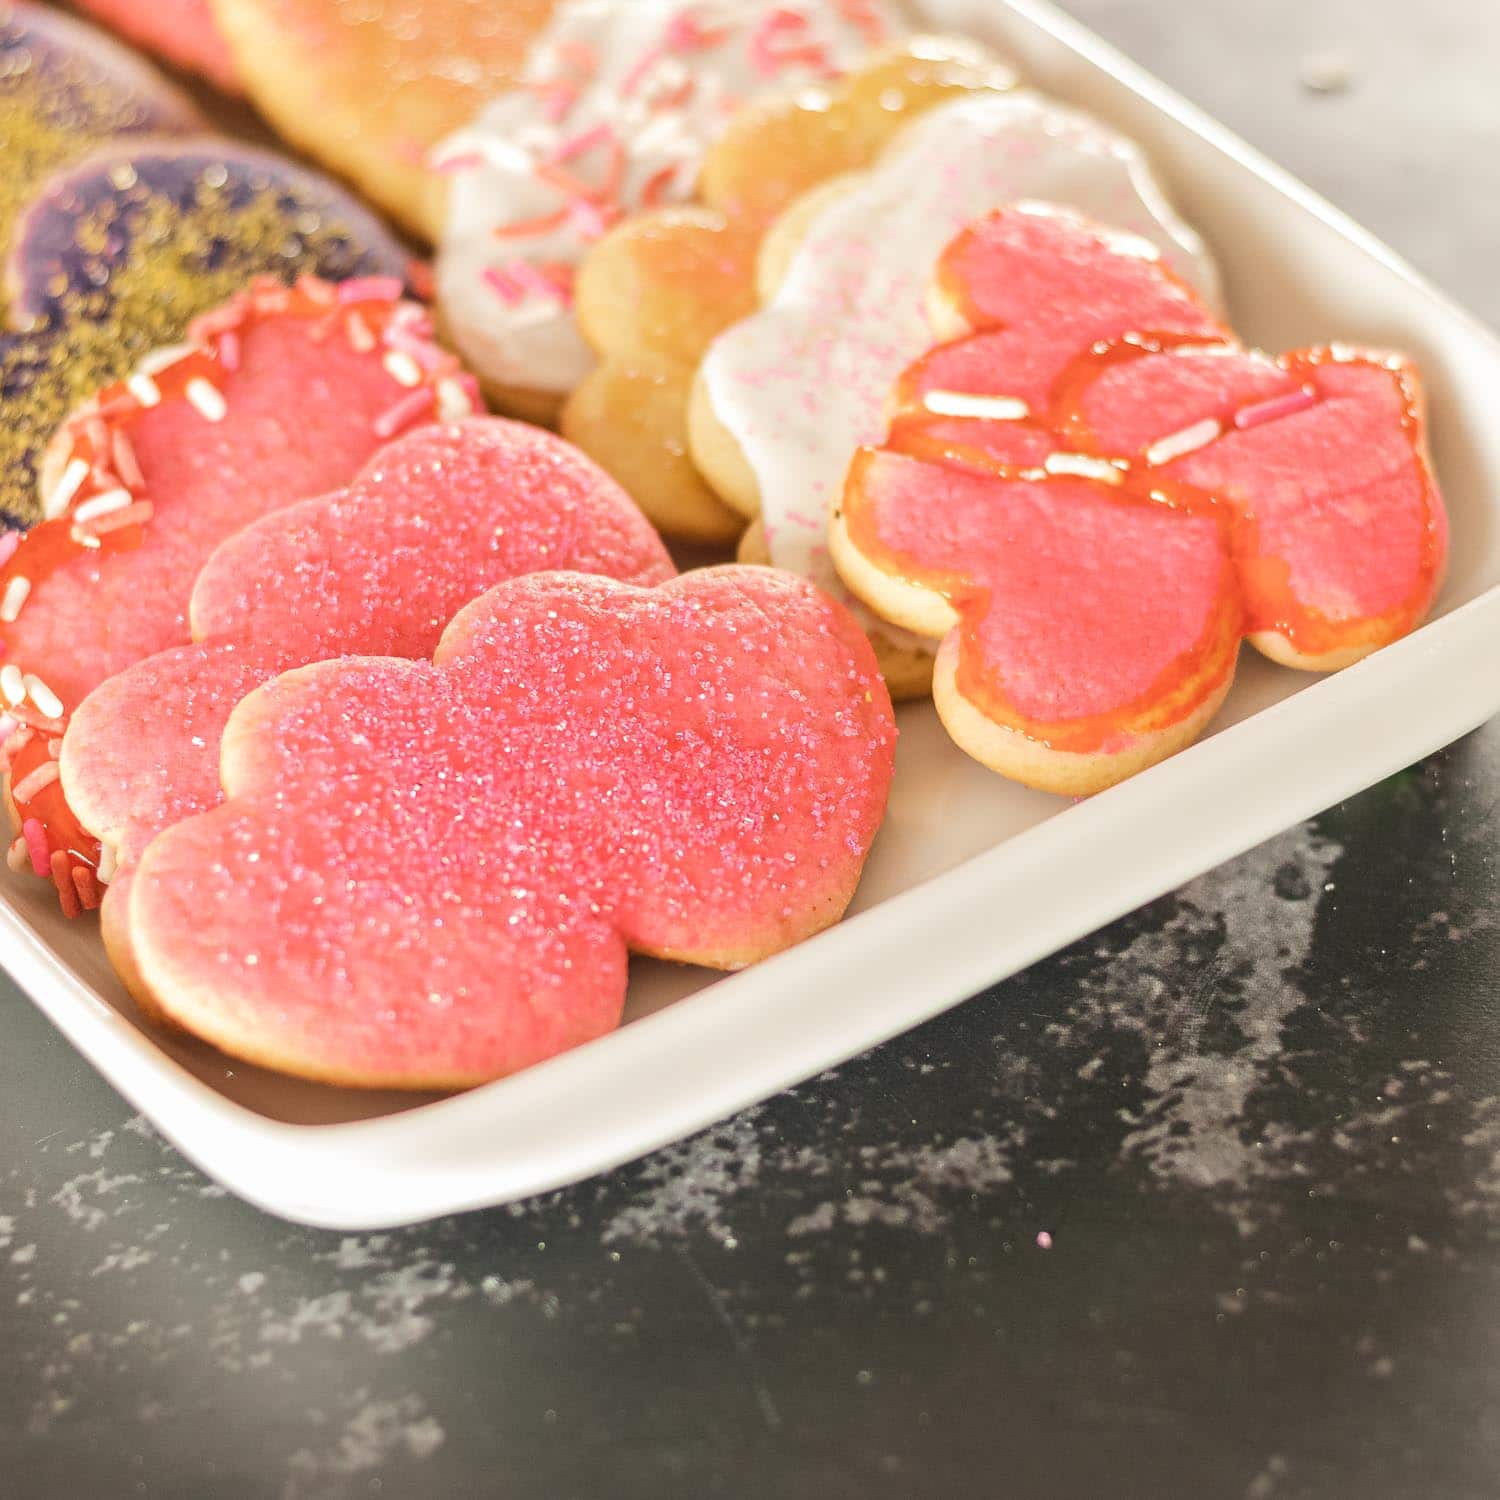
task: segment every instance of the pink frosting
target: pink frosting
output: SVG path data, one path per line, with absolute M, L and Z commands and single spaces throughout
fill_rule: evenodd
M 112 906 L 122 902 L 131 867 L 155 833 L 221 801 L 218 751 L 232 708 L 253 689 L 289 667 L 344 654 L 430 656 L 451 616 L 493 584 L 538 569 L 569 568 L 648 586 L 672 577 L 675 570 L 658 537 L 623 491 L 582 453 L 551 433 L 500 418 L 475 417 L 423 428 L 379 451 L 349 488 L 273 512 L 219 546 L 198 578 L 191 610 L 199 643 L 157 654 L 111 678 L 83 702 L 69 727 L 63 760 L 64 787 L 93 833 L 115 842 L 118 868 L 109 897 Z
M 1441 574 L 1448 533 L 1442 502 L 1422 457 L 1417 377 L 1401 358 L 1333 347 L 1272 357 L 1238 346 L 1147 251 L 1071 216 L 1023 205 L 997 211 L 959 235 L 940 260 L 936 293 L 977 331 L 931 352 L 901 376 L 887 447 L 864 453 L 851 472 L 844 503 L 851 540 L 879 569 L 946 594 L 962 618 L 959 687 L 998 718 L 1067 726 L 1068 748 L 1088 751 L 1109 744 L 1108 718 L 1182 717 L 1231 671 L 1236 632 L 1273 632 L 1309 660 L 1333 660 L 1395 640 L 1426 613 Z
M 1164 507 L 1124 503 L 1108 485 L 1072 476 L 1032 482 L 972 474 L 888 452 L 873 455 L 861 477 L 880 542 L 924 571 L 959 579 L 950 596 L 968 619 L 993 689 L 1026 718 L 1045 724 L 1112 713 L 1148 693 L 1201 643 L 1223 601 L 1228 555 L 1220 529 L 1212 515 L 1182 515 Z
M 128 0 L 81 0 L 82 7 L 127 37 L 180 65 L 202 74 L 223 88 L 239 93 L 240 87 L 230 50 L 215 24 L 209 0 Z
M 431 664 L 371 658 L 319 664 L 277 678 L 239 706 L 225 740 L 226 805 L 173 827 L 152 844 L 140 866 L 130 905 L 138 956 L 149 985 L 209 1038 L 301 1070 L 390 1082 L 472 1082 L 519 1068 L 613 1026 L 624 999 L 627 948 L 735 964 L 777 949 L 834 920 L 847 902 L 885 806 L 896 730 L 870 647 L 846 612 L 802 580 L 761 568 L 709 569 L 647 591 L 581 574 L 535 574 L 496 587 L 454 619 Z

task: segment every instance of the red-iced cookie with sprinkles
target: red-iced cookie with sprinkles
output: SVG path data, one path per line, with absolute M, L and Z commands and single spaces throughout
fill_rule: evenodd
M 90 841 L 68 811 L 58 788 L 57 744 L 69 712 L 101 681 L 144 657 L 189 640 L 188 595 L 202 562 L 223 539 L 270 510 L 347 483 L 379 446 L 421 422 L 467 415 L 479 404 L 472 380 L 433 342 L 424 310 L 402 299 L 399 280 L 370 278 L 334 284 L 307 276 L 290 289 L 267 279 L 196 322 L 189 344 L 159 352 L 64 423 L 42 469 L 44 521 L 25 534 L 8 533 L 0 566 L 0 709 L 4 713 L 11 799 L 21 832 L 11 849 L 11 864 L 53 879 L 66 910 L 97 905 L 100 896 Z
M 1332 345 L 1272 357 L 1239 345 L 1143 243 L 1042 205 L 1018 205 L 990 215 L 959 236 L 941 259 L 932 294 L 939 324 L 973 331 L 930 352 L 900 379 L 887 443 L 856 455 L 828 534 L 835 563 L 848 586 L 884 619 L 941 640 L 934 677 L 934 703 L 957 744 L 997 771 L 1043 789 L 1079 794 L 1101 789 L 1183 747 L 1204 729 L 1230 688 L 1242 636 L 1275 661 L 1309 670 L 1337 670 L 1405 634 L 1424 619 L 1442 579 L 1447 545 L 1446 510 L 1427 461 L 1420 382 L 1402 356 Z
M 339 186 L 284 157 L 219 138 L 150 139 L 116 141 L 54 173 L 18 217 L 3 269 L 8 326 L 0 334 L 0 524 L 25 528 L 39 519 L 38 468 L 42 452 L 67 414 L 102 388 L 122 378 L 152 350 L 182 341 L 193 316 L 221 304 L 262 273 L 287 281 L 305 272 L 336 280 L 365 275 L 402 275 L 409 258 L 387 228 Z
M 454 618 L 429 661 L 352 657 L 289 671 L 248 696 L 229 718 L 220 759 L 225 804 L 171 827 L 148 846 L 131 888 L 129 922 L 142 981 L 167 1016 L 230 1053 L 290 1073 L 344 1084 L 416 1088 L 468 1086 L 515 1071 L 608 1031 L 620 1021 L 631 951 L 732 969 L 781 950 L 838 920 L 851 898 L 884 809 L 893 764 L 895 721 L 868 642 L 847 611 L 804 580 L 768 569 L 733 566 L 699 571 L 649 589 L 578 573 L 537 573 L 499 585 Z
M 151 998 L 136 979 L 127 919 L 129 883 L 141 853 L 164 828 L 220 802 L 219 748 L 232 708 L 252 690 L 287 668 L 344 655 L 430 657 L 449 618 L 489 587 L 509 577 L 548 568 L 593 573 L 644 586 L 663 582 L 676 572 L 659 538 L 626 494 L 582 453 L 547 431 L 497 417 L 477 416 L 453 423 L 426 425 L 379 450 L 350 487 L 274 511 L 220 544 L 200 572 L 188 609 L 195 643 L 159 653 L 112 677 L 84 700 L 68 726 L 59 761 L 63 794 L 82 826 L 102 841 L 99 878 L 109 886 L 102 910 L 104 937 L 117 970 L 146 1005 Z

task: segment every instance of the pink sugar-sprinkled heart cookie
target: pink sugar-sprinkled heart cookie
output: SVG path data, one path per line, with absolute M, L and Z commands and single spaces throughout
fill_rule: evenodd
M 1184 746 L 1201 732 L 1228 691 L 1242 634 L 1272 659 L 1309 670 L 1338 669 L 1412 629 L 1430 608 L 1446 559 L 1446 513 L 1426 461 L 1418 377 L 1402 357 L 1332 346 L 1273 357 L 1242 348 L 1142 247 L 1057 210 L 1019 204 L 987 217 L 958 237 L 943 258 L 932 290 L 938 326 L 975 330 L 923 357 L 899 381 L 887 445 L 855 459 L 829 541 L 844 581 L 883 617 L 942 640 L 935 675 L 934 701 L 957 743 L 994 769 L 1041 788 L 1075 794 L 1100 789 Z
M 240 87 L 230 52 L 215 23 L 209 0 L 151 0 L 147 5 L 138 0 L 80 0 L 84 8 L 134 42 L 153 51 L 180 66 L 201 74 L 223 89 L 239 93 Z
M 864 636 L 846 611 L 803 580 L 762 568 L 707 569 L 648 590 L 578 573 L 533 574 L 498 586 L 456 616 L 429 663 L 357 657 L 293 670 L 254 692 L 231 715 L 220 762 L 227 803 L 167 830 L 146 849 L 131 890 L 129 921 L 142 981 L 166 1015 L 231 1053 L 290 1073 L 353 1085 L 463 1087 L 516 1070 L 612 1029 L 622 1012 L 628 951 L 733 968 L 784 948 L 837 920 L 851 897 L 886 803 L 896 734 L 889 700 Z
M 80 824 L 104 844 L 103 934 L 116 967 L 138 993 L 125 918 L 132 870 L 147 844 L 162 829 L 220 803 L 219 746 L 231 711 L 249 692 L 285 669 L 342 655 L 430 657 L 452 615 L 495 583 L 532 571 L 567 569 L 649 587 L 676 572 L 658 537 L 626 494 L 580 451 L 546 431 L 494 417 L 472 417 L 458 423 L 427 426 L 381 449 L 348 488 L 273 512 L 221 544 L 200 573 L 189 605 L 196 643 L 155 655 L 109 679 L 83 701 L 68 727 L 59 759 L 62 789 Z
M 99 682 L 148 655 L 189 640 L 187 598 L 201 563 L 222 539 L 268 511 L 347 482 L 376 449 L 411 425 L 475 410 L 478 394 L 455 360 L 432 343 L 425 312 L 401 299 L 400 282 L 383 276 L 332 284 L 307 276 L 291 288 L 263 280 L 229 304 L 198 319 L 189 344 L 159 354 L 64 423 L 43 467 L 46 520 L 26 534 L 8 534 L 0 562 L 0 709 L 5 713 L 11 798 L 22 833 L 11 848 L 11 865 L 52 878 L 68 911 L 99 904 L 95 846 L 68 811 L 61 794 L 53 746 L 70 711 Z

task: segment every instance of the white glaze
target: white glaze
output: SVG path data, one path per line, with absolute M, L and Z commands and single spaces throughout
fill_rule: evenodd
M 563 0 L 527 61 L 520 86 L 495 98 L 473 124 L 439 144 L 429 162 L 448 182 L 446 221 L 436 265 L 438 293 L 448 326 L 468 362 L 489 380 L 554 393 L 570 391 L 594 365 L 566 300 L 533 290 L 509 304 L 485 279 L 486 272 L 515 263 L 578 265 L 601 226 L 587 211 L 551 230 L 497 240 L 497 227 L 543 218 L 569 202 L 559 187 L 538 179 L 535 168 L 568 142 L 606 125 L 623 148 L 625 162 L 616 205 L 629 214 L 644 208 L 647 188 L 663 169 L 676 166 L 670 181 L 652 194 L 653 202 L 681 202 L 691 197 L 703 151 L 740 102 L 757 93 L 800 87 L 858 63 L 875 43 L 903 33 L 890 0 L 861 0 L 869 25 L 849 18 L 850 0 Z M 794 61 L 772 68 L 763 61 L 767 26 L 788 15 L 802 18 L 802 27 L 776 33 L 778 49 L 815 45 L 826 64 Z M 575 76 L 581 50 L 593 59 L 594 72 L 563 113 L 549 115 L 547 91 Z M 591 184 L 604 176 L 603 147 L 563 165 Z M 695 48 L 681 42 L 684 15 L 714 42 Z M 689 94 L 683 101 L 662 105 L 680 87 Z
M 942 250 L 967 223 L 1007 203 L 1027 199 L 1068 205 L 1110 226 L 1133 232 L 1160 248 L 1165 262 L 1217 304 L 1218 275 L 1199 237 L 1174 214 L 1137 146 L 1095 119 L 1029 92 L 966 99 L 936 108 L 909 126 L 890 154 L 815 217 L 776 295 L 761 311 L 724 332 L 711 346 L 701 371 L 714 412 L 741 447 L 758 481 L 770 560 L 850 600 L 830 561 L 825 540 L 827 514 L 857 447 L 883 440 L 887 400 L 902 370 L 936 342 L 926 310 L 928 285 Z M 882 626 L 904 645 L 936 645 Z

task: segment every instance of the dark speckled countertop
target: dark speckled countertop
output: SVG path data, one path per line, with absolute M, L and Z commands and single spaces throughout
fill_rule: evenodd
M 0 1493 L 7 1497 L 620 1497 L 931 1497 L 1443 1500 L 1500 1495 L 1500 724 L 1496 724 L 911 1034 L 683 1145 L 548 1199 L 391 1233 L 349 1237 L 290 1228 L 224 1196 L 155 1136 L 7 983 L 0 990 Z M 1071 9 L 1365 222 L 1483 316 L 1500 321 L 1500 5 L 1482 0 L 1071 0 Z

